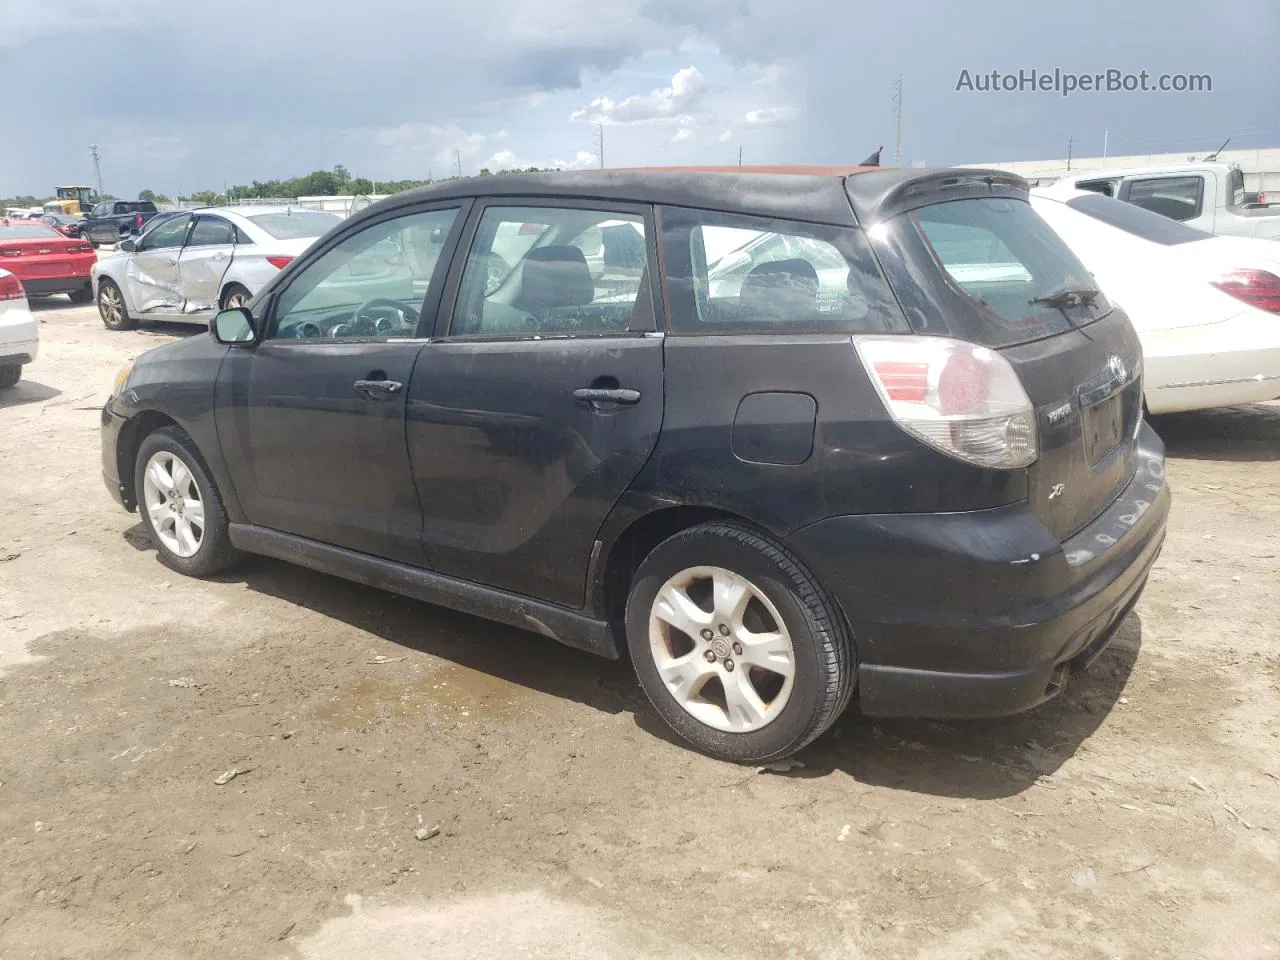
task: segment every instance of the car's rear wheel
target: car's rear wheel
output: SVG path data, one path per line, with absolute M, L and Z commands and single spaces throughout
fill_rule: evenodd
M 85 286 L 70 292 L 69 297 L 73 303 L 84 304 L 92 302 L 93 298 L 93 294 L 92 287 L 87 284 Z
M 626 610 L 627 641 L 639 681 L 657 711 L 680 736 L 708 754 L 734 762 L 769 762 L 796 752 L 824 732 L 848 705 L 854 687 L 855 667 L 852 642 L 843 617 L 812 574 L 780 544 L 742 525 L 717 521 L 690 528 L 663 542 L 644 560 L 634 578 Z
M 22 365 L 18 364 L 9 364 L 0 366 L 0 389 L 9 388 L 15 386 L 19 381 L 21 377 Z
M 101 319 L 107 328 L 113 330 L 129 330 L 137 327 L 137 321 L 130 316 L 120 288 L 111 279 L 104 279 L 99 282 L 97 303 Z
M 223 309 L 234 309 L 245 307 L 252 297 L 248 289 L 241 285 L 233 283 L 229 285 L 224 292 L 221 307 Z
M 191 438 L 179 427 L 165 427 L 148 435 L 140 446 L 135 466 L 135 489 L 143 523 L 158 550 L 161 561 L 179 573 L 200 577 L 216 574 L 232 566 L 241 556 L 230 543 L 227 516 L 218 490 L 203 459 Z

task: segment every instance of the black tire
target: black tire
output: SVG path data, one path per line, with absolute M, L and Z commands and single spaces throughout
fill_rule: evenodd
M 0 389 L 6 389 L 15 386 L 21 378 L 22 364 L 11 364 L 9 365 L 0 366 Z
M 220 309 L 227 309 L 233 297 L 239 296 L 243 298 L 242 306 L 248 303 L 252 296 L 249 290 L 241 284 L 233 283 L 227 286 L 223 293 L 220 303 Z
M 78 304 L 87 304 L 93 302 L 94 298 L 91 285 L 87 285 L 83 287 L 71 292 L 69 296 L 72 302 Z
M 177 572 L 194 577 L 205 577 L 217 574 L 231 568 L 243 555 L 231 545 L 228 528 L 229 523 L 220 494 L 204 459 L 191 439 L 181 428 L 171 426 L 159 429 L 145 437 L 139 448 L 134 470 L 135 494 L 144 526 L 157 549 L 161 562 Z M 191 556 L 183 557 L 166 546 L 156 529 L 145 497 L 145 472 L 153 456 L 163 452 L 176 457 L 191 474 L 204 511 L 204 524 L 198 548 Z
M 138 325 L 138 321 L 130 315 L 122 293 L 118 285 L 112 279 L 104 278 L 99 281 L 97 297 L 97 306 L 104 326 L 111 330 L 121 331 L 135 329 Z M 106 301 L 113 296 L 118 300 L 119 307 L 118 316 L 111 308 Z
M 626 631 L 629 650 L 639 681 L 656 710 L 676 733 L 700 750 L 717 758 L 738 763 L 765 763 L 783 758 L 803 748 L 830 727 L 850 703 L 857 672 L 853 643 L 843 616 L 811 573 L 781 544 L 741 524 L 715 521 L 687 529 L 660 544 L 643 561 L 634 577 L 626 608 Z M 650 645 L 649 622 L 653 604 L 663 586 L 681 571 L 700 566 L 720 567 L 748 580 L 774 607 L 791 638 L 794 676 L 789 699 L 772 720 L 751 732 L 722 731 L 694 717 L 673 696 L 659 674 Z
M 88 241 L 92 248 L 97 249 L 100 247 L 99 241 L 90 237 L 86 237 L 87 241 Z

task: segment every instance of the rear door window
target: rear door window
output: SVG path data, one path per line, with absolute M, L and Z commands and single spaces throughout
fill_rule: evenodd
M 709 334 L 752 333 L 895 332 L 906 326 L 860 230 L 673 208 L 665 208 L 663 216 L 669 287 L 674 301 L 670 324 L 673 332 Z
M 938 332 L 990 346 L 1002 346 L 1051 336 L 1098 319 L 1111 309 L 1089 272 L 1064 243 L 1024 200 L 1008 198 L 961 199 L 926 206 L 902 215 L 904 234 L 901 238 L 911 259 L 922 256 L 933 261 L 946 281 L 945 287 L 962 298 L 960 303 L 940 292 L 927 291 L 919 316 L 925 332 Z
M 1128 186 L 1127 194 L 1123 198 L 1132 204 L 1177 221 L 1190 220 L 1200 215 L 1202 207 L 1203 178 L 1199 176 L 1166 177 L 1132 181 Z

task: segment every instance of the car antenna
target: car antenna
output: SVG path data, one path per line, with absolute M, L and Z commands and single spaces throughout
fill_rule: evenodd
M 1204 158 L 1203 162 L 1209 162 L 1214 161 L 1231 140 L 1229 136 L 1220 147 L 1211 154 Z

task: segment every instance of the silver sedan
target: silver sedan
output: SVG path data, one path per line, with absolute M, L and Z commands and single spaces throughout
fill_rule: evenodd
M 144 318 L 207 322 L 221 309 L 244 305 L 281 269 L 342 220 L 332 213 L 265 205 L 209 208 L 158 216 L 139 237 L 121 242 L 118 252 L 100 259 L 92 269 L 94 295 L 103 323 L 110 329 L 132 329 Z

